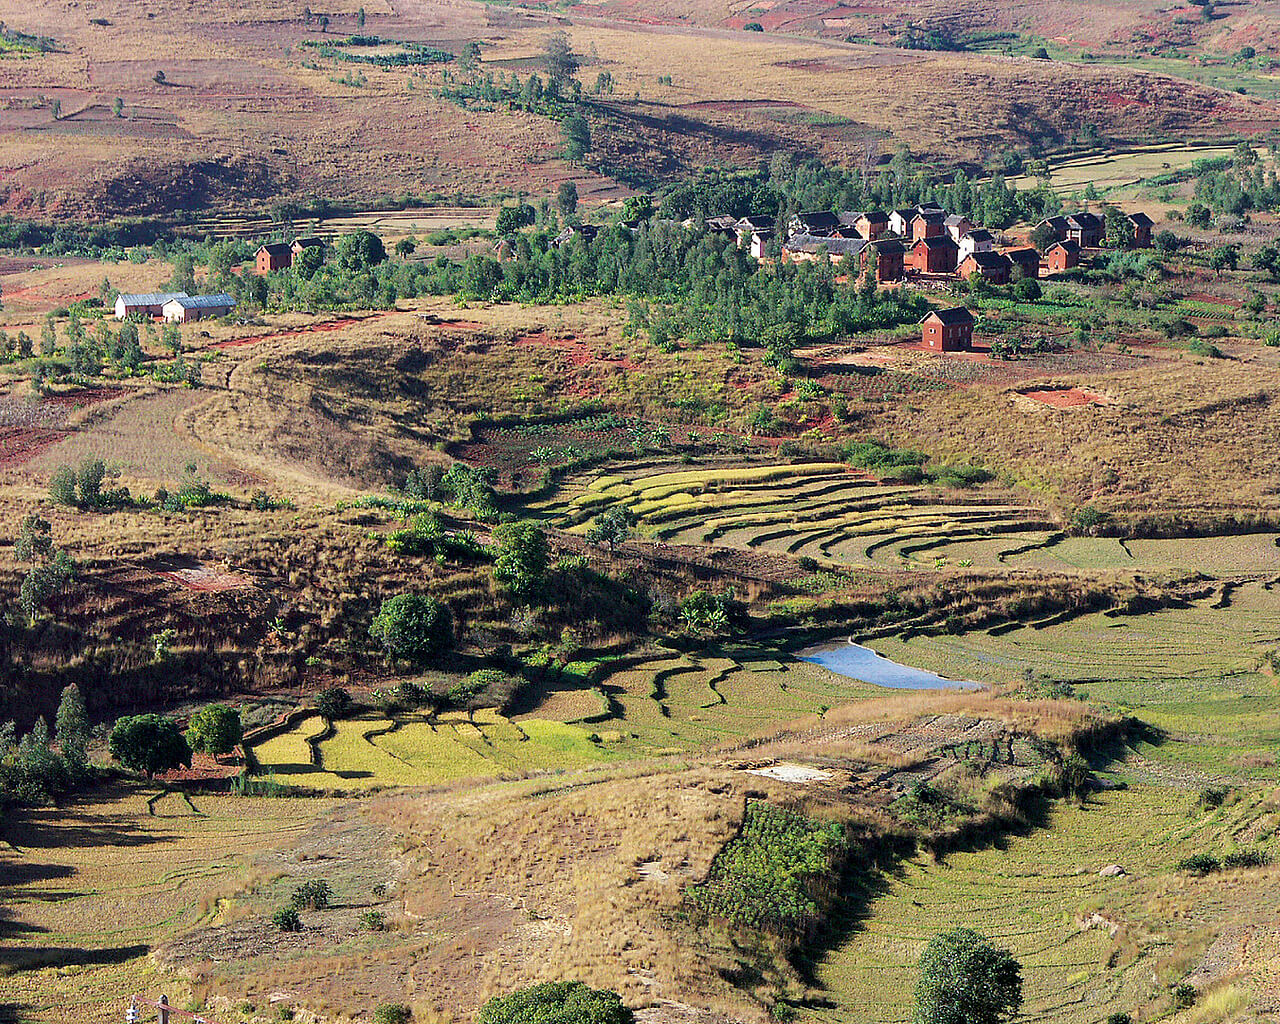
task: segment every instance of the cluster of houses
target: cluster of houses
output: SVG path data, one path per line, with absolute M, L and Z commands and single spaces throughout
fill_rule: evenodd
M 114 309 L 116 319 L 123 320 L 135 316 L 175 323 L 226 316 L 236 308 L 236 300 L 227 293 L 221 293 L 191 296 L 181 292 L 129 294 L 124 292 L 117 296 Z
M 307 248 L 324 248 L 324 240 L 318 237 L 312 236 L 295 239 L 292 243 L 267 243 L 260 246 L 255 254 L 255 273 L 260 276 L 291 267 L 294 260 Z
M 979 276 L 994 284 L 1005 284 L 1016 277 L 1033 277 L 1065 271 L 1079 264 L 1082 251 L 1099 246 L 1105 227 L 1101 217 L 1085 212 L 1050 218 L 1041 223 L 1049 226 L 1056 241 L 1042 254 L 1030 245 L 997 247 L 995 236 L 985 228 L 933 205 L 889 211 L 840 212 L 822 211 L 796 213 L 789 221 L 781 248 L 782 260 L 792 263 L 814 261 L 824 255 L 834 264 L 849 258 L 862 274 L 874 263 L 876 280 L 884 284 L 914 277 L 929 279 Z M 773 218 L 765 216 L 731 217 L 709 217 L 705 222 L 707 231 L 732 236 L 757 259 L 764 258 L 776 232 Z M 1150 246 L 1153 221 L 1143 213 L 1128 214 L 1136 247 Z

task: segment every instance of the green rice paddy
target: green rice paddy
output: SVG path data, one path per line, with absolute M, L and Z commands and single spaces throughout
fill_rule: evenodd
M 665 543 L 716 545 L 811 557 L 835 566 L 1022 568 L 1060 571 L 1201 571 L 1213 574 L 1280 572 L 1280 535 L 1250 534 L 1236 537 L 1124 541 L 1112 538 L 1068 537 L 1037 508 L 986 494 L 881 482 L 842 463 L 817 463 L 718 470 L 643 472 L 631 477 L 605 474 L 571 486 L 537 509 L 559 527 L 585 534 L 593 517 L 614 504 L 628 508 L 637 520 L 637 533 Z
M 1021 1020 L 1092 1024 L 1162 997 L 1188 966 L 1170 954 L 1177 950 L 1196 960 L 1208 940 L 1196 935 L 1208 913 L 1231 914 L 1228 894 L 1219 901 L 1202 892 L 1197 913 L 1170 917 L 1173 864 L 1190 850 L 1226 851 L 1239 845 L 1275 847 L 1270 814 L 1257 795 L 1209 812 L 1197 806 L 1196 794 L 1139 785 L 1128 790 L 1097 793 L 1081 806 L 1057 802 L 1050 812 L 1049 826 L 1007 838 L 999 847 L 950 854 L 940 862 L 921 854 L 885 880 L 887 891 L 872 902 L 867 917 L 846 923 L 847 934 L 816 963 L 816 974 L 833 1008 L 807 1011 L 802 1019 L 842 1024 L 847 1021 L 904 1022 L 910 1020 L 917 961 L 926 942 L 936 933 L 957 925 L 970 926 L 1010 949 L 1023 966 L 1025 1004 Z M 1121 878 L 1099 878 L 1100 869 L 1115 862 L 1128 872 Z
M 329 737 L 319 716 L 306 720 L 292 730 L 253 747 L 262 770 L 286 784 L 326 790 L 363 789 L 371 786 L 428 785 L 473 778 L 507 778 L 544 770 L 577 768 L 612 759 L 610 747 L 592 740 L 587 729 L 555 721 L 532 718 L 517 724 L 490 709 L 468 714 L 459 712 L 433 716 L 414 714 L 392 717 L 370 714 L 335 723 L 334 734 Z M 318 751 L 319 764 L 313 762 L 312 747 Z

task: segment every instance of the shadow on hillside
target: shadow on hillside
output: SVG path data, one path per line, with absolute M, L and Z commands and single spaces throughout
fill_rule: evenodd
M 905 862 L 921 852 L 931 853 L 937 863 L 945 863 L 948 854 L 1005 849 L 1011 836 L 1025 836 L 1050 824 L 1052 801 L 1039 788 L 1029 788 L 1020 794 L 1015 814 L 1007 817 L 986 818 L 962 825 L 924 844 L 904 835 L 868 837 L 863 846 L 846 865 L 840 881 L 840 897 L 829 912 L 820 931 L 792 955 L 792 964 L 808 987 L 821 990 L 816 967 L 832 952 L 850 941 L 864 926 L 875 900 L 889 893 L 894 881 L 905 879 Z M 835 1005 L 819 996 L 810 998 L 803 1005 L 829 1009 Z
M 818 932 L 792 954 L 791 962 L 807 986 L 821 989 L 817 976 L 817 965 L 833 950 L 841 946 L 862 929 L 876 899 L 887 894 L 895 880 L 900 880 L 906 875 L 902 864 L 915 853 L 916 844 L 907 836 L 867 836 L 844 865 L 839 882 L 839 896 L 828 912 Z M 819 997 L 810 997 L 803 1005 L 820 1008 L 832 1008 L 835 1004 Z

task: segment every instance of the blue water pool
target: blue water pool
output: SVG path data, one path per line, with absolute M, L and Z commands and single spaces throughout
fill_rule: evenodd
M 870 648 L 848 641 L 839 641 L 809 648 L 796 654 L 799 659 L 818 664 L 837 674 L 884 687 L 902 689 L 978 689 L 981 684 L 947 679 L 933 673 L 899 664 L 878 654 Z

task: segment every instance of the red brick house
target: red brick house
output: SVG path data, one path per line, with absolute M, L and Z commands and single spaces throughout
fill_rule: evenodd
M 1034 247 L 1027 246 L 1004 250 L 1004 254 L 1024 278 L 1039 278 L 1040 255 Z
M 319 248 L 323 250 L 325 246 L 323 239 L 315 236 L 296 238 L 290 247 L 293 258 L 296 258 L 305 248 Z
M 1152 230 L 1154 223 L 1150 217 L 1142 212 L 1137 212 L 1126 215 L 1133 229 L 1134 248 L 1146 248 L 1152 245 Z
M 915 241 L 905 259 L 906 264 L 922 274 L 951 274 L 955 272 L 958 261 L 958 247 L 950 237 L 944 234 L 940 234 Z
M 1013 266 L 1012 262 L 1002 254 L 987 251 L 971 252 L 959 265 L 957 274 L 967 280 L 977 274 L 993 285 L 1004 285 L 1009 283 Z
M 883 283 L 900 281 L 904 275 L 906 247 L 899 239 L 881 239 L 870 243 L 867 252 L 874 251 L 876 255 L 876 279 L 878 283 Z M 864 251 L 864 261 L 868 258 Z
M 913 239 L 917 240 L 945 235 L 946 231 L 946 214 L 939 210 L 923 210 L 916 213 L 910 223 Z
M 868 240 L 876 240 L 888 230 L 888 215 L 883 211 L 876 210 L 858 214 L 854 221 L 853 226 L 861 237 Z
M 258 275 L 264 275 L 273 271 L 287 268 L 291 266 L 293 253 L 289 245 L 282 243 L 268 243 L 259 247 L 255 255 L 255 270 Z
M 1073 240 L 1067 240 L 1056 243 L 1048 249 L 1045 259 L 1049 273 L 1057 273 L 1079 265 L 1080 246 Z
M 1101 219 L 1092 213 L 1083 212 L 1067 216 L 1067 240 L 1073 241 L 1082 248 L 1097 247 L 1100 243 L 1103 235 L 1104 225 Z
M 925 347 L 935 351 L 956 351 L 969 349 L 972 345 L 973 318 L 969 311 L 963 307 L 931 311 L 922 320 L 922 342 Z

